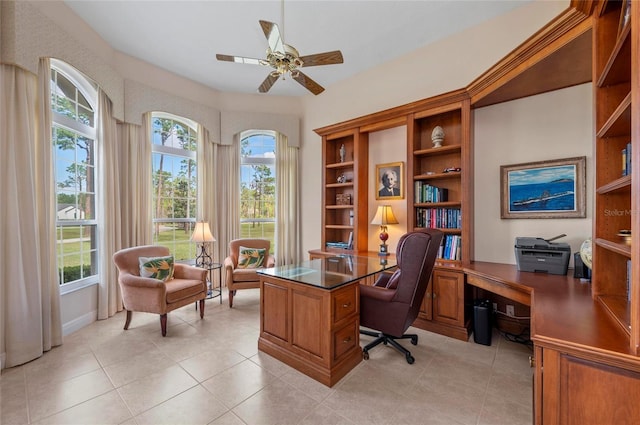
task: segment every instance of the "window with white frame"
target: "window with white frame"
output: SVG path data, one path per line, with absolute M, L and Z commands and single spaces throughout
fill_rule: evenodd
M 196 246 L 189 240 L 196 221 L 197 203 L 197 170 L 196 155 L 197 137 L 196 124 L 190 120 L 165 113 L 154 112 L 152 116 L 152 152 L 153 218 L 153 243 L 167 247 L 176 260 L 194 259 L 196 255 Z
M 275 250 L 275 218 L 276 196 L 276 148 L 275 131 L 254 130 L 241 133 L 241 191 L 240 198 L 241 206 L 240 210 L 241 238 L 262 238 L 270 240 L 272 254 Z
M 51 59 L 51 93 L 53 160 L 55 172 L 56 207 L 56 250 L 59 281 L 65 292 L 87 284 L 92 284 L 98 282 L 98 223 L 99 215 L 96 202 L 98 191 L 97 178 L 96 112 L 97 86 L 68 64 Z

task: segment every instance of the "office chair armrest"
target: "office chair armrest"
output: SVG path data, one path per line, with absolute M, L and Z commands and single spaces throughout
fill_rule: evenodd
M 391 302 L 396 294 L 396 290 L 383 288 L 383 287 L 374 286 L 360 285 L 360 298 L 365 297 L 384 302 Z
M 385 288 L 386 287 L 388 282 L 392 275 L 392 273 L 385 272 L 381 273 L 380 273 L 378 277 L 373 286 Z

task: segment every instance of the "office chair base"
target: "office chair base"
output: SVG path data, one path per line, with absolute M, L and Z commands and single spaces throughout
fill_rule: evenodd
M 400 337 L 395 337 L 381 332 L 377 332 L 360 329 L 360 333 L 370 336 L 376 337 L 376 339 L 368 344 L 362 349 L 363 353 L 363 360 L 369 360 L 369 350 L 380 344 L 388 345 L 389 344 L 400 352 L 405 355 L 406 360 L 408 364 L 413 364 L 415 360 L 409 351 L 398 343 L 396 339 L 410 339 L 412 345 L 417 345 L 418 337 L 416 334 L 404 334 Z

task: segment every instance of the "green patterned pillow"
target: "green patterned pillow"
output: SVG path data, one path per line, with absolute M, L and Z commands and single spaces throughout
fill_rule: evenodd
M 239 250 L 238 268 L 257 268 L 262 267 L 264 262 L 265 254 L 266 249 L 248 248 L 241 246 Z
M 162 257 L 139 257 L 140 272 L 140 276 L 145 277 L 154 278 L 159 280 L 166 281 L 173 277 L 174 267 L 174 260 L 173 256 L 166 256 Z

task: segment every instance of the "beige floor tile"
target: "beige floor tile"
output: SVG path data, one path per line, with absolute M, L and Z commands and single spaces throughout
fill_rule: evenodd
M 208 350 L 180 362 L 179 365 L 200 382 L 202 382 L 223 371 L 233 366 L 246 360 L 245 357 L 230 349 L 221 347 L 213 350 Z
M 154 346 L 151 350 L 132 356 L 127 359 L 111 365 L 104 368 L 104 370 L 112 381 L 113 385 L 117 388 L 174 365 L 176 365 L 176 363 Z
M 251 397 L 234 408 L 233 411 L 239 418 L 249 425 L 292 424 L 296 424 L 306 416 L 308 412 L 316 407 L 318 403 L 300 391 L 280 380 L 275 381 Z
M 419 335 L 418 346 L 402 341 L 417 360 L 409 366 L 403 355 L 390 347 L 380 346 L 370 351 L 370 360 L 362 362 L 332 388 L 322 385 L 272 357 L 257 350 L 259 331 L 259 289 L 238 291 L 232 310 L 228 307 L 225 287 L 222 306 L 217 299 L 206 301 L 204 321 L 191 304 L 168 314 L 169 329 L 166 337 L 161 337 L 158 314 L 134 313 L 132 327 L 124 332 L 124 312 L 94 323 L 64 338 L 64 343 L 29 364 L 1 371 L 0 380 L 0 420 L 2 424 L 53 423 L 119 423 L 123 425 L 139 425 L 143 423 L 189 423 L 225 425 L 278 424 L 372 424 L 441 425 L 530 424 L 532 420 L 532 371 L 528 365 L 529 347 L 506 340 L 496 331 L 490 346 L 461 341 L 413 328 L 408 331 Z
M 227 408 L 202 386 L 198 385 L 187 390 L 136 417 L 136 422 L 140 425 L 158 425 L 165 424 L 169 425 L 182 424 L 205 425 L 228 412 Z
M 132 417 L 127 407 L 114 389 L 112 391 L 65 410 L 36 422 L 37 425 L 71 424 L 78 425 L 116 425 L 128 420 Z
M 203 382 L 202 385 L 218 399 L 222 401 L 228 408 L 233 408 L 270 384 L 274 383 L 277 379 L 274 375 L 249 360 L 245 360 Z
M 117 389 L 118 392 L 127 405 L 134 416 L 135 416 L 164 402 L 186 390 L 197 385 L 197 381 L 181 368 L 175 365 L 152 374 Z
M 232 412 L 228 412 L 210 423 L 210 425 L 247 425 Z
M 29 399 L 30 421 L 36 421 L 44 417 L 57 413 L 108 392 L 114 388 L 105 373 L 101 369 L 64 381 L 56 381 L 37 387 L 29 387 Z

